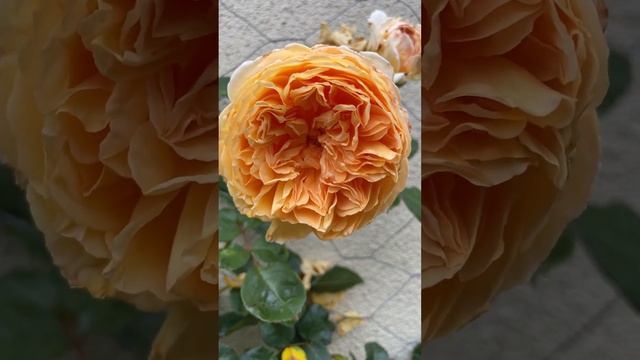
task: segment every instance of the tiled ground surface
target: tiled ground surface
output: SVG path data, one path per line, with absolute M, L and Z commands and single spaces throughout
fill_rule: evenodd
M 377 341 L 387 349 L 394 359 L 409 359 L 413 348 L 420 340 L 420 224 L 402 204 L 385 215 L 379 217 L 370 225 L 349 238 L 332 242 L 322 242 L 312 237 L 290 244 L 292 248 L 304 257 L 335 262 L 354 269 L 364 277 L 365 284 L 351 290 L 337 308 L 338 312 L 354 310 L 367 317 L 365 323 L 344 337 L 335 336 L 330 349 L 335 353 L 353 353 L 360 359 L 364 359 L 363 345 L 370 341 Z M 220 76 L 228 76 L 242 62 L 292 42 L 298 42 L 313 45 L 317 39 L 319 26 L 322 21 L 327 21 L 334 27 L 344 23 L 356 25 L 364 32 L 369 14 L 376 9 L 383 9 L 390 15 L 401 16 L 415 23 L 419 22 L 420 2 L 415 0 L 388 1 L 324 0 L 288 1 L 268 0 L 226 0 L 220 2 Z M 412 82 L 401 88 L 402 100 L 410 115 L 414 137 L 419 139 L 420 129 L 420 82 Z M 408 186 L 420 187 L 420 157 L 418 153 L 411 161 Z M 243 347 L 257 337 L 241 332 L 230 341 L 237 346 Z
M 640 316 L 632 310 L 601 275 L 583 250 L 579 249 L 568 262 L 553 270 L 537 282 L 516 288 L 502 295 L 489 312 L 454 336 L 434 342 L 426 347 L 424 358 L 431 360 L 503 360 L 629 360 L 640 359 Z M 634 73 L 634 79 L 631 89 L 601 121 L 602 147 L 601 169 L 594 193 L 594 203 L 603 204 L 617 200 L 625 201 L 640 213 L 640 192 L 637 187 L 640 182 L 640 124 L 637 120 L 640 109 L 640 84 L 637 80 L 640 73 L 640 2 L 624 0 L 607 0 L 610 11 L 608 35 L 611 47 L 630 55 Z

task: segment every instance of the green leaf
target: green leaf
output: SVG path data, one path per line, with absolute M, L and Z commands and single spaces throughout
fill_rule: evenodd
M 411 148 L 409 156 L 409 159 L 413 158 L 413 157 L 417 152 L 419 149 L 419 144 L 417 140 L 413 138 L 411 140 Z
M 549 255 L 546 259 L 542 264 L 536 273 L 536 277 L 537 276 L 546 272 L 570 258 L 575 248 L 575 242 L 573 236 L 570 229 L 566 229 L 564 233 L 560 237 Z
M 229 194 L 228 186 L 225 181 L 224 178 L 219 178 L 218 183 L 217 182 L 219 192 L 222 193 Z
M 347 268 L 339 266 L 335 266 L 324 274 L 313 281 L 311 290 L 315 292 L 338 292 L 346 290 L 358 284 L 363 283 L 363 279 L 358 274 Z
M 219 80 L 219 97 L 228 97 L 227 89 L 230 78 L 228 77 L 220 77 Z
M 604 273 L 620 290 L 626 298 L 636 309 L 640 311 L 640 265 L 640 218 L 630 209 L 626 206 L 621 204 L 615 204 L 604 207 L 591 206 L 572 224 L 572 228 L 585 245 L 591 256 Z
M 64 328 L 54 312 L 45 312 L 40 309 L 30 310 L 25 308 L 19 309 L 0 309 L 0 316 L 3 328 L 0 331 L 0 358 L 5 359 L 54 359 L 61 358 L 65 351 L 69 348 L 68 340 L 65 335 Z
M 621 97 L 627 92 L 633 80 L 632 65 L 628 55 L 615 50 L 611 50 L 609 58 L 609 77 L 610 82 L 608 91 L 606 96 L 598 110 L 602 114 L 611 109 L 619 99 Z
M 403 190 L 400 195 L 403 201 L 407 207 L 420 222 L 421 220 L 421 193 L 419 189 L 414 187 L 410 187 Z
M 50 254 L 47 249 L 42 235 L 36 227 L 28 220 L 0 211 L 0 238 L 17 240 L 10 243 L 24 249 L 27 253 L 28 260 L 40 268 L 45 268 L 53 270 L 57 272 L 57 269 L 53 266 Z
M 229 312 L 224 314 L 219 317 L 219 336 L 222 337 L 229 335 L 232 333 L 245 327 L 257 324 L 257 320 L 253 316 L 249 315 L 244 315 L 237 313 L 233 312 Z
M 321 306 L 317 304 L 313 304 L 308 306 L 303 316 L 297 324 L 296 327 L 298 332 L 301 337 L 308 341 L 328 345 L 331 341 L 332 336 L 336 326 L 329 320 L 329 313 Z
M 267 348 L 263 346 L 259 346 L 251 349 L 246 352 L 241 356 L 240 360 L 277 360 L 277 353 L 274 351 Z
M 287 262 L 289 258 L 289 253 L 286 247 L 280 244 L 267 242 L 262 236 L 261 238 L 254 242 L 253 246 L 251 251 L 254 257 L 263 263 Z
M 272 323 L 260 322 L 259 327 L 262 339 L 265 344 L 276 349 L 280 349 L 285 347 L 292 342 L 295 336 L 295 328 L 292 326 L 288 326 L 276 323 Z
M 349 360 L 349 358 L 343 355 L 337 354 L 333 354 L 331 357 L 332 360 Z
M 235 205 L 229 192 L 228 188 L 226 184 L 222 178 L 219 178 L 218 184 L 219 198 L 224 205 L 235 208 Z
M 219 241 L 225 243 L 233 240 L 241 234 L 241 229 L 239 221 L 239 212 L 234 208 L 224 208 L 219 210 Z
M 0 344 L 0 359 L 39 359 L 60 358 L 69 344 L 64 332 L 64 326 L 60 320 L 56 305 L 59 299 L 59 290 L 55 283 L 49 283 L 50 277 L 39 273 L 18 271 L 10 273 L 0 277 Z
M 289 251 L 289 256 L 288 263 L 294 272 L 299 273 L 300 273 L 301 269 L 302 259 L 298 254 L 290 250 Z
M 157 314 L 148 314 L 140 312 L 131 306 L 120 301 L 94 299 L 85 290 L 69 288 L 65 281 L 61 278 L 57 269 L 43 271 L 12 272 L 0 277 L 0 314 L 2 321 L 0 328 L 0 359 L 55 359 L 63 357 L 63 352 L 67 352 L 75 345 L 70 343 L 70 339 L 75 338 L 83 339 L 97 336 L 109 338 L 114 347 L 114 354 L 118 354 L 116 349 L 126 349 L 129 354 L 137 358 L 146 356 L 150 343 L 161 325 L 163 316 L 159 319 Z M 85 348 L 88 358 L 93 358 L 92 348 Z
M 331 360 L 331 356 L 327 349 L 325 345 L 320 344 L 316 343 L 311 343 L 303 345 L 303 350 L 305 351 L 307 359 L 310 360 Z
M 299 319 L 294 319 L 292 320 L 280 322 L 279 323 L 286 326 L 295 327 L 296 324 Z
M 48 274 L 28 271 L 14 271 L 0 277 L 0 305 L 3 310 L 8 307 L 21 306 L 32 308 L 38 308 L 44 311 L 52 311 L 60 301 L 62 286 L 58 279 Z
M 86 336 L 92 333 L 109 334 L 119 335 L 131 322 L 136 316 L 142 314 L 128 304 L 112 299 L 96 299 L 83 289 L 70 289 L 61 293 L 61 304 L 59 305 L 63 313 L 76 318 L 75 329 L 81 335 Z
M 244 315 L 248 314 L 247 313 L 241 298 L 240 289 L 231 289 L 230 292 L 230 302 L 232 310 L 237 313 Z
M 422 356 L 422 343 L 421 345 L 420 343 L 416 345 L 412 353 L 412 360 L 421 360 Z
M 269 227 L 269 223 L 267 223 L 256 218 L 249 218 L 245 216 L 242 216 L 246 219 L 245 222 L 246 228 L 247 228 L 262 236 L 264 236 L 264 235 Z
M 0 276 L 0 359 L 58 359 L 71 352 L 76 345 L 70 343 L 71 338 L 92 339 L 98 336 L 110 340 L 115 358 L 126 349 L 127 355 L 136 358 L 144 358 L 148 354 L 151 343 L 165 318 L 163 313 L 142 313 L 129 304 L 116 300 L 94 299 L 85 289 L 70 289 L 68 283 L 62 277 L 59 270 L 52 263 L 41 234 L 30 224 L 13 216 L 0 212 L 0 237 L 8 237 L 17 240 L 22 244 L 27 244 L 30 254 L 39 259 L 29 259 L 29 271 L 12 271 Z M 93 347 L 88 346 L 84 348 L 87 358 L 95 358 L 96 352 Z
M 28 204 L 25 195 L 24 190 L 19 187 L 16 183 L 13 172 L 10 168 L 0 163 L 0 191 L 2 195 L 0 198 L 0 210 L 26 221 L 30 223 L 31 221 L 31 217 Z
M 263 267 L 252 267 L 247 273 L 245 280 L 241 289 L 241 294 L 244 305 L 248 311 L 262 321 L 273 322 L 282 322 L 294 320 L 298 318 L 303 308 L 306 301 L 306 292 L 300 279 L 296 273 L 285 263 L 276 262 L 268 264 Z
M 370 342 L 365 345 L 366 360 L 390 360 L 389 356 L 386 350 L 376 342 Z
M 387 210 L 387 212 L 391 211 L 392 209 L 396 207 L 400 204 L 402 200 L 400 195 L 397 195 L 393 202 Z
M 87 305 L 79 312 L 75 313 L 77 328 L 82 335 L 90 337 L 95 335 L 100 336 L 108 336 L 117 340 L 123 351 L 136 354 L 134 358 L 143 358 L 147 356 L 150 346 L 163 323 L 166 315 L 162 313 L 145 313 L 126 303 L 114 300 L 100 300 L 93 298 L 84 290 L 78 290 L 87 300 Z M 98 358 L 98 352 L 95 357 L 89 353 L 87 358 Z M 89 351 L 100 351 L 93 348 Z
M 239 359 L 237 353 L 233 349 L 226 345 L 220 342 L 219 343 L 219 354 L 218 356 L 219 360 L 237 360 Z
M 230 271 L 234 271 L 246 265 L 249 260 L 251 256 L 250 252 L 239 246 L 235 244 L 227 248 L 220 251 L 219 255 L 219 259 L 220 267 Z

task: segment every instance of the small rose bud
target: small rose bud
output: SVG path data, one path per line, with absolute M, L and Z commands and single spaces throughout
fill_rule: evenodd
M 367 50 L 377 52 L 390 62 L 393 68 L 396 73 L 406 73 L 409 77 L 419 75 L 421 71 L 420 61 L 421 57 L 421 25 L 415 26 L 398 18 L 392 18 L 382 11 L 376 10 L 369 16 L 370 35 L 367 46 Z

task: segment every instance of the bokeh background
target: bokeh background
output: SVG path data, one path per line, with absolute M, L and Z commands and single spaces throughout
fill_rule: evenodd
M 144 313 L 123 302 L 115 300 L 103 300 L 92 298 L 85 290 L 71 289 L 53 264 L 41 234 L 33 225 L 23 191 L 16 183 L 12 171 L 0 165 L 0 360 L 114 360 L 131 360 L 146 359 L 152 342 L 165 316 L 161 313 Z
M 420 224 L 403 203 L 380 216 L 371 224 L 347 238 L 329 242 L 320 241 L 313 236 L 286 245 L 306 259 L 329 261 L 352 269 L 364 278 L 365 283 L 350 290 L 335 309 L 336 314 L 354 310 L 365 317 L 364 323 L 342 338 L 336 333 L 329 348 L 331 353 L 353 354 L 359 359 L 364 359 L 364 344 L 373 341 L 381 344 L 393 359 L 410 359 L 411 353 L 420 340 Z M 391 16 L 399 16 L 414 24 L 420 23 L 420 2 L 416 0 L 386 1 L 327 0 L 303 1 L 257 0 L 222 0 L 219 9 L 220 66 L 219 73 L 222 78 L 230 77 L 237 65 L 293 42 L 314 45 L 318 39 L 320 24 L 325 21 L 335 30 L 343 23 L 358 28 L 358 34 L 366 35 L 368 17 L 373 10 L 381 9 Z M 420 140 L 420 82 L 416 80 L 408 83 L 400 89 L 402 102 L 410 116 L 413 138 Z M 225 343 L 242 350 L 255 344 L 260 338 L 259 331 L 252 329 L 238 332 L 225 339 Z M 420 187 L 420 152 L 410 159 L 409 187 Z M 221 313 L 228 306 L 227 299 L 221 298 Z
M 640 85 L 638 78 L 640 67 L 640 1 L 606 0 L 610 13 L 607 35 L 612 51 L 610 63 L 611 85 L 609 96 L 601 110 L 601 164 L 592 199 L 592 208 L 580 224 L 579 235 L 572 239 L 564 239 L 556 249 L 546 269 L 541 270 L 531 283 L 513 289 L 500 296 L 487 313 L 456 334 L 433 342 L 423 349 L 423 358 L 433 360 L 448 359 L 493 360 L 507 359 L 530 360 L 629 360 L 640 359 L 640 316 L 638 312 L 640 301 L 640 223 L 637 216 L 640 212 L 640 104 Z

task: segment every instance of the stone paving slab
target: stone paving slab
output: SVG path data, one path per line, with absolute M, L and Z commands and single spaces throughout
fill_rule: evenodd
M 553 354 L 553 359 L 591 359 L 614 360 L 636 360 L 640 355 L 640 341 L 638 341 L 640 332 L 640 318 L 622 299 L 615 299 L 608 303 L 601 310 L 592 320 L 590 324 L 584 328 L 568 341 Z
M 561 344 L 583 328 L 592 316 L 617 297 L 616 293 L 602 277 L 583 250 L 579 246 L 571 259 L 539 277 L 534 282 L 517 287 L 501 295 L 492 306 L 489 311 L 454 335 L 434 341 L 426 346 L 425 354 L 428 359 L 467 359 L 476 360 L 515 359 L 532 360 L 544 359 L 552 355 Z

